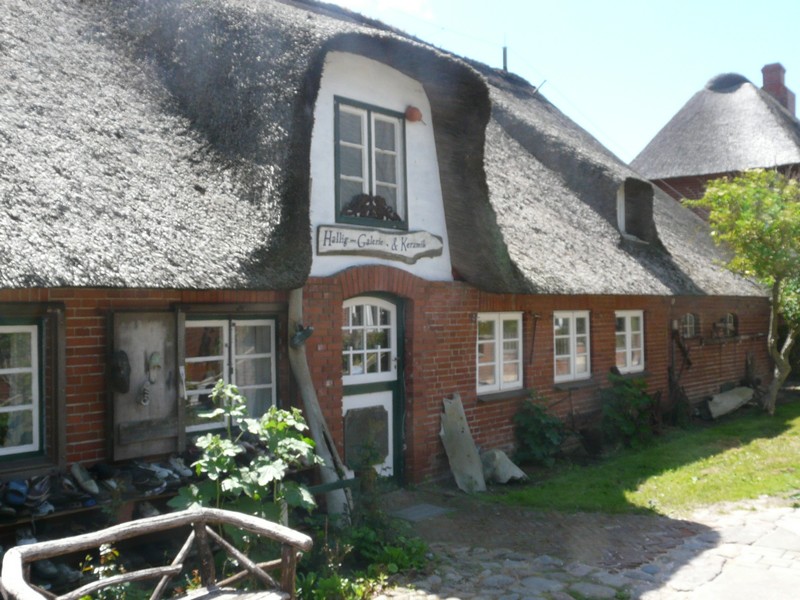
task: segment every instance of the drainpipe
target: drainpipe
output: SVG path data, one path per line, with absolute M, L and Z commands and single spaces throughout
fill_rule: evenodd
M 325 463 L 319 467 L 322 482 L 326 484 L 338 482 L 344 478 L 345 467 L 339 456 L 319 404 L 309 368 L 304 343 L 294 348 L 290 342 L 288 349 L 290 367 L 298 385 L 312 439 L 316 442 L 316 453 Z M 325 497 L 328 513 L 340 516 L 347 520 L 352 510 L 352 500 L 348 490 L 341 488 L 327 492 Z M 289 329 L 288 333 L 290 340 L 298 325 L 302 323 L 303 289 L 298 288 L 290 291 L 289 296 L 288 317 Z

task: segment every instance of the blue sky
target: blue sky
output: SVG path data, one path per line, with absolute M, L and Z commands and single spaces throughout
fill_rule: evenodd
M 760 86 L 762 82 L 761 66 L 778 61 L 786 68 L 786 85 L 800 97 L 800 0 L 674 0 L 668 1 L 590 0 L 335 0 L 338 4 L 388 23 L 437 46 L 500 68 L 504 44 L 508 47 L 508 68 L 538 86 L 546 97 L 626 162 L 632 160 L 664 125 L 711 77 L 724 72 L 738 72 Z

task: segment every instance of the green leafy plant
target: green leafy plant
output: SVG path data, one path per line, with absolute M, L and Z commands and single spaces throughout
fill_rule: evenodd
M 271 407 L 258 419 L 248 417 L 245 398 L 234 385 L 225 384 L 221 379 L 212 390 L 211 399 L 217 408 L 200 416 L 210 419 L 224 418 L 225 430 L 202 435 L 195 441 L 203 454 L 192 466 L 205 478 L 199 482 L 182 487 L 177 496 L 168 502 L 171 507 L 181 509 L 197 505 L 219 507 L 277 520 L 283 505 L 311 510 L 315 505 L 313 497 L 304 485 L 285 479 L 291 470 L 319 463 L 320 459 L 314 453 L 314 441 L 304 435 L 308 428 L 299 410 L 295 408 L 289 411 Z M 260 451 L 245 453 L 245 442 L 250 449 Z
M 95 564 L 93 555 L 87 555 L 81 565 L 81 572 L 99 580 L 106 579 L 116 575 L 124 574 L 125 570 L 119 561 L 120 557 L 119 552 L 109 544 L 102 544 L 99 549 L 99 563 Z M 91 595 L 83 595 L 80 600 L 142 600 L 149 597 L 148 593 L 132 586 L 131 583 L 120 583 L 97 591 Z
M 555 458 L 568 434 L 565 426 L 562 420 L 547 411 L 545 398 L 534 391 L 529 399 L 525 400 L 513 418 L 517 445 L 515 457 L 518 462 L 525 463 L 535 462 L 548 466 L 553 466 Z
M 654 403 L 651 397 L 646 392 L 647 385 L 644 379 L 637 378 L 631 379 L 610 372 L 609 379 L 612 387 L 601 389 L 600 394 L 602 405 L 602 428 L 605 440 L 612 443 L 620 443 L 626 447 L 637 447 L 649 443 L 653 437 L 652 423 L 653 419 Z

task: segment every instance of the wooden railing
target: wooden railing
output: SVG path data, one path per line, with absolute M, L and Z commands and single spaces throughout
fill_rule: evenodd
M 192 593 L 192 599 L 208 597 L 218 599 L 242 596 L 242 592 L 233 591 L 229 586 L 251 575 L 266 587 L 262 592 L 247 592 L 245 597 L 255 599 L 294 598 L 296 564 L 300 553 L 311 549 L 312 539 L 306 535 L 275 523 L 246 514 L 211 508 L 197 508 L 137 520 L 117 525 L 95 532 L 10 548 L 3 558 L 1 585 L 5 600 L 75 600 L 104 588 L 136 581 L 154 579 L 158 581 L 149 599 L 158 600 L 165 593 L 171 579 L 183 571 L 185 561 L 196 544 L 197 568 L 204 588 Z M 30 567 L 33 562 L 97 548 L 104 544 L 114 544 L 140 536 L 154 534 L 182 527 L 191 527 L 190 533 L 171 564 L 128 572 L 97 580 L 58 596 L 37 587 L 30 582 Z M 210 526 L 229 525 L 278 542 L 281 546 L 281 558 L 266 563 L 256 564 L 221 536 Z M 221 581 L 217 581 L 212 550 L 213 545 L 223 549 L 237 561 L 242 571 Z M 272 577 L 267 571 L 280 569 L 279 581 Z

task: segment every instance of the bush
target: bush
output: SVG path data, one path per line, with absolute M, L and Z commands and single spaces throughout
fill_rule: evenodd
M 537 393 L 532 391 L 531 398 L 524 401 L 514 418 L 515 432 L 517 447 L 515 458 L 519 463 L 529 463 L 533 462 L 549 466 L 554 464 L 555 458 L 567 436 L 567 430 L 562 420 L 548 413 L 546 406 L 546 399 Z
M 653 431 L 652 427 L 654 406 L 653 400 L 646 392 L 647 383 L 642 379 L 629 379 L 611 372 L 609 379 L 612 385 L 599 391 L 602 404 L 602 428 L 605 440 L 611 443 L 620 443 L 626 447 L 636 447 L 648 444 L 653 439 Z

